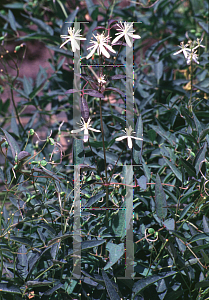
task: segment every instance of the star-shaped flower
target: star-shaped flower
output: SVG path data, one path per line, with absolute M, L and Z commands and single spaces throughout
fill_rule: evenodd
M 132 29 L 133 23 L 129 24 L 126 21 L 123 26 L 120 20 L 120 25 L 118 22 L 117 26 L 120 27 L 115 29 L 122 32 L 115 33 L 117 34 L 115 35 L 119 35 L 112 41 L 112 44 L 116 43 L 120 38 L 124 36 L 126 42 L 129 47 L 132 47 L 132 44 L 129 37 L 137 39 L 138 39 L 142 38 L 138 35 L 132 33 L 136 31 Z
M 89 42 L 95 45 L 88 47 L 87 50 L 92 49 L 90 53 L 86 56 L 86 59 L 88 59 L 95 53 L 96 49 L 98 54 L 99 55 L 103 54 L 105 57 L 110 58 L 110 55 L 107 50 L 108 50 L 113 53 L 117 53 L 116 52 L 111 46 L 107 44 L 109 41 L 109 36 L 104 37 L 104 33 L 100 34 L 97 34 L 96 37 L 93 33 L 94 38 L 95 36 L 96 41 L 91 41 Z
M 188 55 L 187 60 L 187 65 L 190 65 L 192 60 L 196 63 L 199 64 L 199 63 L 197 59 L 198 59 L 198 55 L 196 54 L 197 50 L 195 52 L 194 49 L 192 49 L 191 53 Z
M 90 117 L 86 123 L 84 119 L 82 118 L 84 117 L 81 117 L 81 125 L 80 123 L 81 128 L 80 129 L 72 130 L 71 133 L 78 133 L 82 131 L 84 131 L 84 136 L 83 141 L 86 142 L 88 141 L 89 135 L 88 131 L 90 130 L 96 132 L 101 132 L 101 131 L 90 127 L 93 125 L 90 125 L 91 120 Z
M 81 36 L 83 35 L 80 35 L 81 30 L 77 30 L 75 33 L 75 28 L 72 29 L 71 27 L 69 28 L 68 29 L 68 34 L 70 35 L 62 35 L 59 37 L 67 39 L 60 47 L 60 48 L 64 46 L 64 45 L 70 41 L 71 43 L 73 53 L 74 52 L 76 52 L 76 50 L 80 50 L 80 48 L 76 40 L 85 40 L 87 39 Z
M 190 51 L 192 50 L 186 47 L 189 45 L 187 43 L 185 46 L 183 40 L 180 44 L 180 46 L 179 46 L 181 49 L 173 54 L 174 55 L 176 55 L 182 52 L 183 52 L 185 58 L 187 59 L 188 56 Z
M 201 43 L 203 39 L 204 38 L 201 39 L 197 38 L 197 41 L 194 42 L 198 45 L 194 47 L 193 50 L 195 50 L 200 47 L 205 48 L 205 46 L 203 45 L 201 45 Z
M 126 133 L 126 135 L 116 138 L 116 141 L 120 141 L 126 138 L 127 138 L 128 142 L 128 146 L 131 150 L 132 146 L 132 139 L 140 140 L 144 140 L 142 138 L 138 138 L 138 137 L 131 136 L 132 133 L 136 133 L 134 132 L 133 131 L 133 130 L 131 126 L 128 127 L 130 128 L 125 128 L 125 132 L 123 129 L 122 131 Z

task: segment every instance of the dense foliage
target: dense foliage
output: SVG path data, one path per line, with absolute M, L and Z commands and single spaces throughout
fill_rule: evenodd
M 0 299 L 152 299 L 209 299 L 208 267 L 209 263 L 209 129 L 208 125 L 209 111 L 209 54 L 208 50 L 209 18 L 209 5 L 207 0 L 166 0 L 133 2 L 100 1 L 32 0 L 16 1 L 4 1 L 0 11 L 1 72 L 0 80 L 2 96 L 6 87 L 10 89 L 10 96 L 5 100 L 0 99 L 0 125 L 1 129 L 0 150 L 0 201 L 1 205 L 0 224 Z M 36 78 L 19 77 L 19 73 L 29 46 L 34 48 L 37 42 L 41 42 L 42 47 L 50 53 L 49 70 L 40 65 Z M 119 34 L 119 21 L 134 22 L 134 49 L 129 44 L 127 34 L 121 35 L 115 43 L 110 44 Z M 79 23 L 80 49 L 72 42 Z M 127 94 L 134 89 L 134 103 L 129 103 Z M 108 33 L 111 38 L 105 47 L 101 42 Z M 89 54 L 96 44 L 99 51 Z M 134 63 L 128 54 L 133 49 Z M 133 71 L 127 75 L 128 68 Z M 76 124 L 81 121 L 80 128 Z

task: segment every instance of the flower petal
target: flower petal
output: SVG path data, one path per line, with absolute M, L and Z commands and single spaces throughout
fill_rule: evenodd
M 128 146 L 131 150 L 132 146 L 132 139 L 131 138 L 133 137 L 128 136 Z
M 120 141 L 128 137 L 126 136 L 123 136 L 119 137 L 114 140 L 119 141 Z
M 113 44 L 117 42 L 122 36 L 123 38 L 123 35 L 125 34 L 121 33 L 116 37 L 115 37 L 111 44 Z
M 71 133 L 78 133 L 84 130 L 83 126 L 81 129 L 72 130 Z

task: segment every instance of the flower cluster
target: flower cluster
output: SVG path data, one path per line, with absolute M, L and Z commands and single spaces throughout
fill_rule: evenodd
M 193 41 L 189 40 L 187 44 L 185 46 L 183 41 L 181 42 L 179 47 L 181 48 L 181 49 L 173 54 L 174 55 L 176 55 L 182 52 L 183 52 L 184 56 L 187 61 L 187 65 L 190 65 L 192 60 L 196 63 L 199 64 L 198 57 L 197 53 L 196 55 L 197 50 L 196 49 L 200 47 L 205 48 L 205 46 L 201 45 L 202 39 L 197 39 L 197 41 Z
M 93 38 L 94 36 L 95 40 L 90 41 L 90 44 L 94 44 L 88 48 L 87 49 L 87 50 L 91 50 L 89 54 L 85 58 L 88 59 L 93 56 L 93 55 L 97 50 L 97 54 L 99 55 L 103 54 L 106 58 L 110 58 L 110 56 L 109 52 L 116 53 L 116 51 L 109 45 L 110 39 L 109 35 L 105 36 L 103 32 L 102 34 L 97 34 L 96 37 L 93 33 Z M 133 23 L 129 24 L 131 23 L 124 22 L 124 26 L 120 21 L 120 25 L 118 22 L 116 30 L 120 32 L 116 33 L 117 37 L 115 37 L 111 44 L 115 44 L 118 40 L 124 37 L 126 42 L 129 47 L 132 47 L 132 44 L 130 38 L 140 39 L 141 37 L 132 33 L 136 31 L 132 29 Z M 60 48 L 70 41 L 71 43 L 73 53 L 77 50 L 81 50 L 76 40 L 87 40 L 79 34 L 81 30 L 77 30 L 75 33 L 75 28 L 71 28 L 68 28 L 68 35 L 61 35 L 61 38 L 65 38 L 66 40 L 60 47 Z
M 103 55 L 107 58 L 110 58 L 110 52 L 115 53 L 117 52 L 107 43 L 110 43 L 110 35 L 105 36 L 103 31 L 103 33 L 92 36 L 96 39 L 90 41 L 91 46 L 86 49 L 91 51 L 89 53 L 86 57 L 86 60 L 93 56 L 96 51 L 98 55 Z M 133 30 L 133 23 L 124 22 L 124 25 L 121 22 L 113 26 L 117 26 L 116 30 L 119 31 L 116 35 L 111 44 L 113 45 L 117 43 L 121 38 L 125 39 L 126 43 L 128 47 L 132 47 L 132 43 L 130 39 L 131 38 L 139 39 L 142 38 L 138 35 L 134 34 L 135 30 Z M 81 30 L 77 30 L 75 33 L 75 29 L 70 27 L 68 30 L 68 35 L 61 35 L 61 37 L 66 39 L 64 43 L 59 48 L 63 47 L 66 43 L 71 42 L 72 51 L 76 53 L 76 50 L 81 50 L 76 40 L 87 40 L 80 34 Z M 96 132 L 101 132 L 100 130 L 94 129 L 90 123 L 91 119 L 85 119 L 83 114 L 80 124 L 81 128 L 70 131 L 74 134 L 84 131 L 84 137 L 82 141 L 87 142 L 89 138 L 89 130 Z M 126 138 L 128 142 L 128 146 L 131 150 L 132 146 L 132 139 L 142 140 L 143 139 L 132 136 L 133 129 L 130 125 L 129 128 L 125 128 L 125 134 L 127 135 L 116 138 L 116 141 L 120 141 Z M 105 78 L 102 74 L 98 77 L 92 69 L 92 71 L 97 79 L 97 80 L 100 85 L 106 84 Z

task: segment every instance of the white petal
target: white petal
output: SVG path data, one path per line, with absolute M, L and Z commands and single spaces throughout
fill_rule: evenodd
M 143 138 L 140 138 L 132 136 L 131 138 L 138 140 L 143 140 Z
M 128 137 L 126 136 L 123 136 L 119 137 L 114 140 L 119 141 L 120 141 Z
M 184 50 L 182 49 L 178 51 L 173 54 L 174 55 L 176 55 L 182 52 Z
M 87 128 L 90 130 L 96 132 L 100 132 L 102 131 L 89 127 L 91 128 Z
M 130 136 L 128 136 L 128 146 L 131 150 L 132 146 L 132 140 Z
M 105 47 L 110 51 L 114 53 L 116 53 L 116 51 L 109 45 L 105 44 Z
M 81 129 L 72 130 L 71 133 L 78 133 L 84 130 L 83 126 Z
M 84 129 L 84 136 L 83 141 L 86 142 L 87 142 L 89 137 L 88 133 L 88 129 Z
M 129 34 L 125 34 L 125 38 L 126 42 L 129 47 L 133 47 L 133 41 L 132 43 L 128 35 Z
M 70 39 L 66 40 L 63 44 L 61 44 L 60 48 L 64 46 L 64 45 L 70 41 Z
M 97 48 L 97 45 L 93 46 L 93 48 L 91 52 L 86 56 L 86 59 L 89 59 L 95 52 Z
M 135 39 L 140 39 L 141 37 L 141 36 L 130 33 L 128 33 L 129 36 Z
M 102 44 L 101 44 L 99 48 L 99 54 L 101 54 L 102 53 L 105 57 L 110 58 L 110 55 L 107 51 Z
M 123 38 L 123 35 L 125 34 L 121 33 L 116 37 L 115 38 L 112 42 L 112 44 L 116 43 L 122 36 Z
M 80 48 L 78 44 L 74 38 L 71 43 L 73 53 L 74 52 L 76 52 L 76 48 L 78 50 L 80 50 Z

